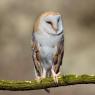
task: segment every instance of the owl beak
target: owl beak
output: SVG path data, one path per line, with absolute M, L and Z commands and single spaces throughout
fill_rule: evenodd
M 58 28 L 56 24 L 54 25 L 52 25 L 53 30 L 56 32 L 58 31 Z

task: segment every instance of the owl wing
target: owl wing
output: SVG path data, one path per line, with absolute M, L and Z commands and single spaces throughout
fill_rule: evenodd
M 40 52 L 38 46 L 38 44 L 35 38 L 34 33 L 33 31 L 32 36 L 32 58 L 36 72 L 38 76 L 41 76 L 41 70 L 42 68 L 41 63 Z
M 58 73 L 61 65 L 62 65 L 62 61 L 64 53 L 64 37 L 63 35 L 60 41 L 57 46 L 57 50 L 56 54 L 55 54 L 53 59 L 54 65 L 54 70 L 56 74 Z

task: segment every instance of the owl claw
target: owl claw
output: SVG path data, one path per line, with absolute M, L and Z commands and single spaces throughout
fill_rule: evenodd
M 59 74 L 60 76 L 60 71 L 58 74 L 54 74 L 53 77 L 55 83 L 58 83 L 58 78 L 60 78 Z
M 41 81 L 41 77 L 38 76 L 36 79 L 36 80 L 39 84 Z
M 36 79 L 36 80 L 39 84 L 43 79 L 47 78 L 45 76 L 39 77 L 39 75 Z

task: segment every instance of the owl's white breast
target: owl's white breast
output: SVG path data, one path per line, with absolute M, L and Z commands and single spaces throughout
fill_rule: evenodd
M 57 49 L 58 42 L 61 40 L 62 35 L 55 35 L 57 36 L 50 35 L 46 33 L 47 34 L 43 33 L 35 33 L 35 37 L 37 42 L 38 42 L 39 45 L 38 45 L 41 55 L 42 58 L 47 58 L 48 60 L 53 58 L 53 55 L 56 53 Z
M 35 33 L 35 37 L 37 42 L 42 46 L 52 47 L 57 45 L 60 40 L 62 36 L 63 35 L 55 35 L 57 36 L 50 35 L 46 33 Z
M 46 69 L 51 68 L 51 67 L 53 63 L 52 63 L 54 55 L 55 53 L 56 55 L 57 50 L 57 46 L 62 37 L 62 33 L 61 35 L 55 35 L 57 36 L 50 35 L 46 33 L 40 33 L 42 32 L 38 33 L 40 32 L 35 32 L 34 36 L 35 36 L 36 41 L 37 41 L 40 54 L 42 61 L 43 62 L 41 62 Z

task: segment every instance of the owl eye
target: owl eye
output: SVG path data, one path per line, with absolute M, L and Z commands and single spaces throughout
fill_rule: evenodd
M 45 21 L 49 24 L 52 25 L 52 22 L 48 21 Z
M 59 24 L 60 19 L 59 17 L 57 21 Z

